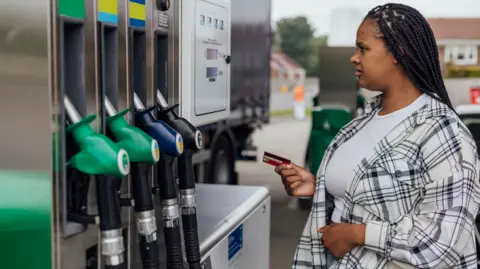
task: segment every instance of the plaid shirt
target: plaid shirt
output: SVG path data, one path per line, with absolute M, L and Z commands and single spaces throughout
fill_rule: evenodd
M 366 156 L 358 166 L 355 176 L 347 188 L 342 223 L 366 224 L 365 244 L 354 248 L 341 259 L 335 259 L 321 243 L 321 234 L 316 230 L 329 222 L 334 206 L 333 197 L 325 191 L 325 173 L 326 167 L 335 150 L 356 133 L 381 109 L 382 96 L 377 96 L 372 102 L 367 104 L 366 113 L 348 124 L 334 138 L 326 152 L 318 171 L 313 206 L 296 250 L 291 269 L 358 268 L 372 269 L 382 268 L 477 268 L 474 225 L 480 201 L 479 166 L 476 145 L 469 131 L 453 111 L 443 104 L 432 98 L 428 99 L 427 104 L 407 118 L 390 132 L 375 148 L 373 156 Z

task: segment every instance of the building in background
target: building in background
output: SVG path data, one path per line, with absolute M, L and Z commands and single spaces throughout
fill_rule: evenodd
M 428 21 L 434 33 L 439 51 L 440 60 L 442 65 L 449 63 L 458 66 L 480 65 L 480 18 L 430 18 Z
M 270 64 L 271 70 L 271 83 L 272 91 L 284 91 L 282 92 L 292 91 L 299 83 L 302 84 L 304 83 L 306 75 L 306 70 L 296 61 L 286 54 L 280 51 L 272 51 L 271 56 Z

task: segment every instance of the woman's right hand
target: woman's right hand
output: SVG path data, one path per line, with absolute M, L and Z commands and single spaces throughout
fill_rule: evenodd
M 295 196 L 306 197 L 314 195 L 315 187 L 315 177 L 305 169 L 296 165 L 292 163 L 288 165 L 283 164 L 275 167 L 275 172 L 281 176 L 283 184 L 287 193 L 291 196 Z

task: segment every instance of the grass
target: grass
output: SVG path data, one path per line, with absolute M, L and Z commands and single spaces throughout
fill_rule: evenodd
M 271 117 L 276 117 L 289 116 L 293 115 L 294 110 L 292 109 L 285 109 L 287 110 L 283 110 L 271 111 L 270 114 Z M 311 112 L 311 108 L 309 107 L 307 108 L 306 109 L 306 116 L 310 116 Z

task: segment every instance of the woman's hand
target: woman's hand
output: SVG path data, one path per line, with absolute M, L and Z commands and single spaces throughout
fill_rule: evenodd
M 315 189 L 315 177 L 310 173 L 303 168 L 302 168 L 292 163 L 288 165 L 283 164 L 276 167 L 275 172 L 281 176 L 286 192 L 291 196 L 305 196 L 303 197 L 313 196 Z
M 331 254 L 335 257 L 339 258 L 350 252 L 352 248 L 359 245 L 363 245 L 365 240 L 365 232 L 366 226 L 363 224 L 353 224 L 337 223 L 333 223 L 318 229 L 318 232 L 323 233 L 322 239 L 324 247 L 329 250 Z

